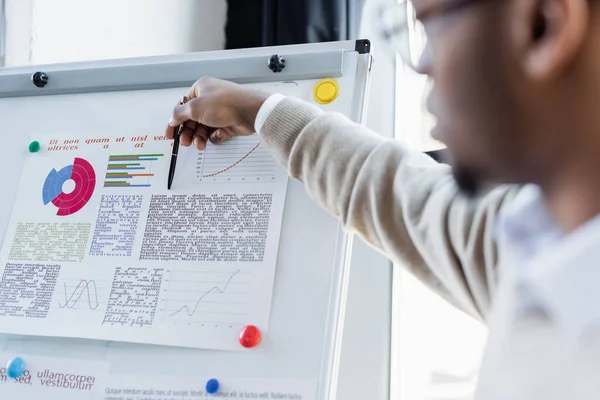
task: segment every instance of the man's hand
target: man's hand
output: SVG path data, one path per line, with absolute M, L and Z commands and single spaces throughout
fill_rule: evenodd
M 175 107 L 165 133 L 168 138 L 172 140 L 174 133 L 174 127 L 183 124 L 180 134 L 180 142 L 182 146 L 189 146 L 193 143 L 200 150 L 204 149 L 208 140 L 214 143 L 218 143 L 232 136 L 247 135 L 254 133 L 254 126 L 257 113 L 269 94 L 245 88 L 237 84 L 231 82 L 208 77 L 203 77 L 193 85 L 188 95 L 183 98 L 183 104 Z

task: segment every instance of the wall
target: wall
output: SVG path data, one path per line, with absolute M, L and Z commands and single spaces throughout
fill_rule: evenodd
M 181 53 L 198 51 L 223 49 L 225 45 L 226 0 L 6 0 L 8 18 L 7 31 L 7 65 L 39 64 Z
M 31 29 L 31 22 L 32 0 L 4 0 L 5 4 L 6 32 L 5 49 L 5 66 L 13 66 L 29 64 Z

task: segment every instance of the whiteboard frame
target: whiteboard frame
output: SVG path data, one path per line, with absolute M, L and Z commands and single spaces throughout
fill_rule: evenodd
M 370 42 L 363 40 L 273 47 L 269 48 L 270 53 L 279 54 L 287 61 L 283 72 L 275 73 L 268 68 L 264 48 L 209 52 L 180 55 L 34 66 L 0 69 L 0 98 L 9 98 L 41 95 L 46 96 L 51 95 L 172 88 L 190 85 L 201 76 L 206 75 L 241 83 L 247 83 L 339 77 L 343 74 L 344 53 L 351 51 L 359 52 L 359 58 L 353 108 L 349 118 L 358 123 L 364 123 L 366 118 L 369 78 L 373 60 L 370 51 Z M 354 246 L 353 237 L 345 233 L 340 223 L 336 243 L 335 271 L 329 297 L 327 324 L 325 330 L 326 335 L 319 379 L 318 399 L 336 399 L 341 386 L 354 386 L 359 382 L 369 388 L 378 387 L 377 392 L 386 394 L 380 400 L 387 399 L 389 395 L 389 375 L 365 376 L 360 368 L 346 368 L 344 373 L 340 375 L 340 364 L 345 358 L 360 362 L 364 348 L 357 348 L 351 339 L 356 334 L 364 336 L 364 332 L 344 330 L 347 317 L 352 316 L 354 320 L 375 316 L 377 339 L 383 339 L 383 350 L 375 358 L 389 371 L 390 360 L 389 347 L 391 320 L 391 296 L 377 310 L 367 309 L 346 309 L 348 297 L 377 296 L 392 290 L 391 274 L 385 273 L 378 275 L 377 282 L 380 286 L 349 291 L 349 281 L 352 275 L 359 276 L 365 270 L 390 267 L 391 263 L 378 257 L 374 251 L 363 246 Z M 32 73 L 42 71 L 49 75 L 48 84 L 41 89 L 32 83 Z M 239 68 L 239 59 L 243 60 L 244 68 Z M 374 356 L 367 359 L 373 363 Z
M 247 54 L 235 57 L 235 62 L 230 62 L 234 53 L 239 55 L 243 50 L 235 51 L 195 53 L 192 59 L 189 55 L 177 56 L 160 56 L 132 59 L 44 65 L 36 66 L 34 72 L 31 66 L 7 69 L 0 73 L 0 98 L 49 95 L 161 89 L 191 86 L 200 76 L 210 76 L 238 83 L 257 83 L 311 79 L 322 77 L 336 78 L 342 76 L 343 58 L 346 50 L 336 49 L 296 53 L 291 47 L 273 47 L 273 55 L 280 55 L 286 62 L 285 68 L 280 72 L 273 72 L 268 67 L 269 56 L 253 54 L 246 49 Z M 47 73 L 49 79 L 46 85 L 40 88 L 34 84 L 32 77 L 37 72 Z M 364 51 L 371 49 L 369 42 L 362 41 L 367 46 L 362 45 Z M 223 57 L 220 59 L 213 57 L 219 53 Z M 241 63 L 245 68 L 238 68 Z

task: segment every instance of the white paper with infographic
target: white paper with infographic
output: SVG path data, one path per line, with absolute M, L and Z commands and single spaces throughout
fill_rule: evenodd
M 85 338 L 217 349 L 244 350 L 237 340 L 240 329 L 253 324 L 265 333 L 268 329 L 274 278 L 288 175 L 263 148 L 257 135 L 235 138 L 201 152 L 193 148 L 181 148 L 173 188 L 166 190 L 172 143 L 158 133 L 127 136 L 85 137 L 31 136 L 41 144 L 40 152 L 28 154 L 0 256 L 0 330 L 7 333 Z

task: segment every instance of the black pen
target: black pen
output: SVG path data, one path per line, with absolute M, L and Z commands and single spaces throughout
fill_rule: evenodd
M 174 140 L 171 159 L 169 172 L 168 179 L 168 190 L 172 189 L 171 188 L 174 177 L 177 160 L 178 153 L 180 141 L 180 131 L 181 125 L 177 125 L 174 129 Z

